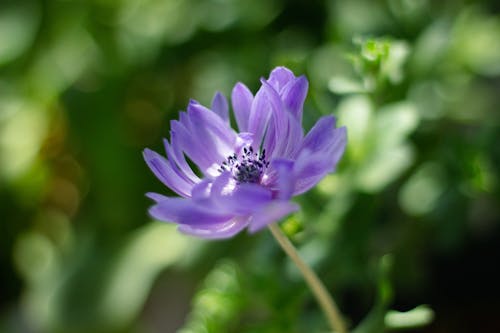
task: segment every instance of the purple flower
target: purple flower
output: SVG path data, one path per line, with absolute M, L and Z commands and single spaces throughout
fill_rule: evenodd
M 335 128 L 335 117 L 323 116 L 304 137 L 302 126 L 303 105 L 308 89 L 308 81 L 304 76 L 296 77 L 289 69 L 278 67 L 272 71 L 268 80 L 261 79 L 262 85 L 254 97 L 245 84 L 237 83 L 232 91 L 232 106 L 239 133 L 231 128 L 230 123 L 228 102 L 222 94 L 216 92 L 210 109 L 191 99 L 186 112 L 181 112 L 178 120 L 171 120 L 170 141 L 164 140 L 166 157 L 148 149 L 144 149 L 144 157 L 149 167 L 160 181 L 182 197 L 169 197 L 154 193 L 146 194 L 157 203 L 149 209 L 150 215 L 159 220 L 177 223 L 181 232 L 205 238 L 229 238 L 246 228 L 251 232 L 257 231 L 269 224 L 277 221 L 298 209 L 298 205 L 290 201 L 291 197 L 308 191 L 328 173 L 333 172 L 344 151 L 346 143 L 346 128 Z M 198 170 L 193 170 L 185 157 L 197 166 Z

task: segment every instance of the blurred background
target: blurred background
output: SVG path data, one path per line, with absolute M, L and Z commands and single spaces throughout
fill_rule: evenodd
M 432 0 L 294 0 L 89 0 L 2 0 L 0 12 L 0 332 L 204 333 L 235 332 L 328 332 L 326 321 L 302 279 L 266 230 L 250 237 L 245 233 L 227 241 L 204 241 L 177 234 L 175 226 L 153 221 L 146 214 L 150 201 L 143 196 L 148 191 L 172 194 L 152 175 L 141 158 L 145 146 L 162 152 L 162 137 L 168 137 L 169 124 L 193 97 L 208 106 L 216 89 L 228 96 L 236 81 L 244 82 L 255 92 L 262 77 L 279 64 L 309 77 L 310 89 L 305 108 L 305 127 L 309 129 L 320 116 L 333 113 L 348 128 L 349 146 L 336 174 L 327 177 L 315 189 L 297 199 L 303 210 L 280 224 L 328 286 L 355 332 L 500 332 L 500 192 L 499 184 L 500 152 L 500 5 L 498 1 Z

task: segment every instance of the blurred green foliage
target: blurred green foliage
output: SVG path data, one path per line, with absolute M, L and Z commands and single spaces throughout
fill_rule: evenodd
M 140 152 L 146 146 L 160 150 L 162 136 L 168 135 L 168 123 L 192 96 L 207 105 L 216 89 L 228 95 L 236 81 L 246 82 L 255 92 L 259 78 L 280 64 L 307 75 L 311 84 L 303 118 L 309 128 L 321 114 L 336 114 L 339 124 L 348 126 L 349 147 L 337 173 L 327 177 L 316 189 L 298 199 L 303 209 L 281 225 L 305 258 L 318 272 L 357 333 L 413 328 L 414 332 L 470 332 L 481 326 L 484 332 L 499 332 L 498 311 L 499 273 L 492 255 L 499 250 L 500 195 L 499 190 L 500 147 L 497 143 L 500 132 L 500 8 L 496 1 L 364 0 L 201 0 L 90 0 L 6 0 L 0 6 L 0 332 L 181 332 L 185 333 L 254 332 L 327 332 L 327 324 L 300 276 L 266 231 L 219 242 L 197 240 L 178 234 L 174 226 L 148 220 L 146 212 L 149 202 L 143 195 L 146 191 L 169 192 L 148 172 Z

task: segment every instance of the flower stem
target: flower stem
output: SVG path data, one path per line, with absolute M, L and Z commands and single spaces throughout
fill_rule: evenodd
M 293 261 L 301 272 L 305 280 L 314 294 L 317 300 L 322 308 L 324 313 L 327 318 L 332 329 L 340 333 L 348 333 L 346 326 L 336 305 L 336 304 L 321 281 L 311 268 L 301 259 L 297 251 L 293 245 L 276 223 L 273 223 L 268 226 L 272 234 L 285 252 Z

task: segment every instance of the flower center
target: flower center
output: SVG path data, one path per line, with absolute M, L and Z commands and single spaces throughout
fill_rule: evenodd
M 228 157 L 222 164 L 218 170 L 219 172 L 230 171 L 232 174 L 234 179 L 239 183 L 258 183 L 261 181 L 261 177 L 265 169 L 269 166 L 269 162 L 266 160 L 264 148 L 261 153 L 256 153 L 252 146 L 243 148 L 243 154 L 238 155 L 234 154 Z

